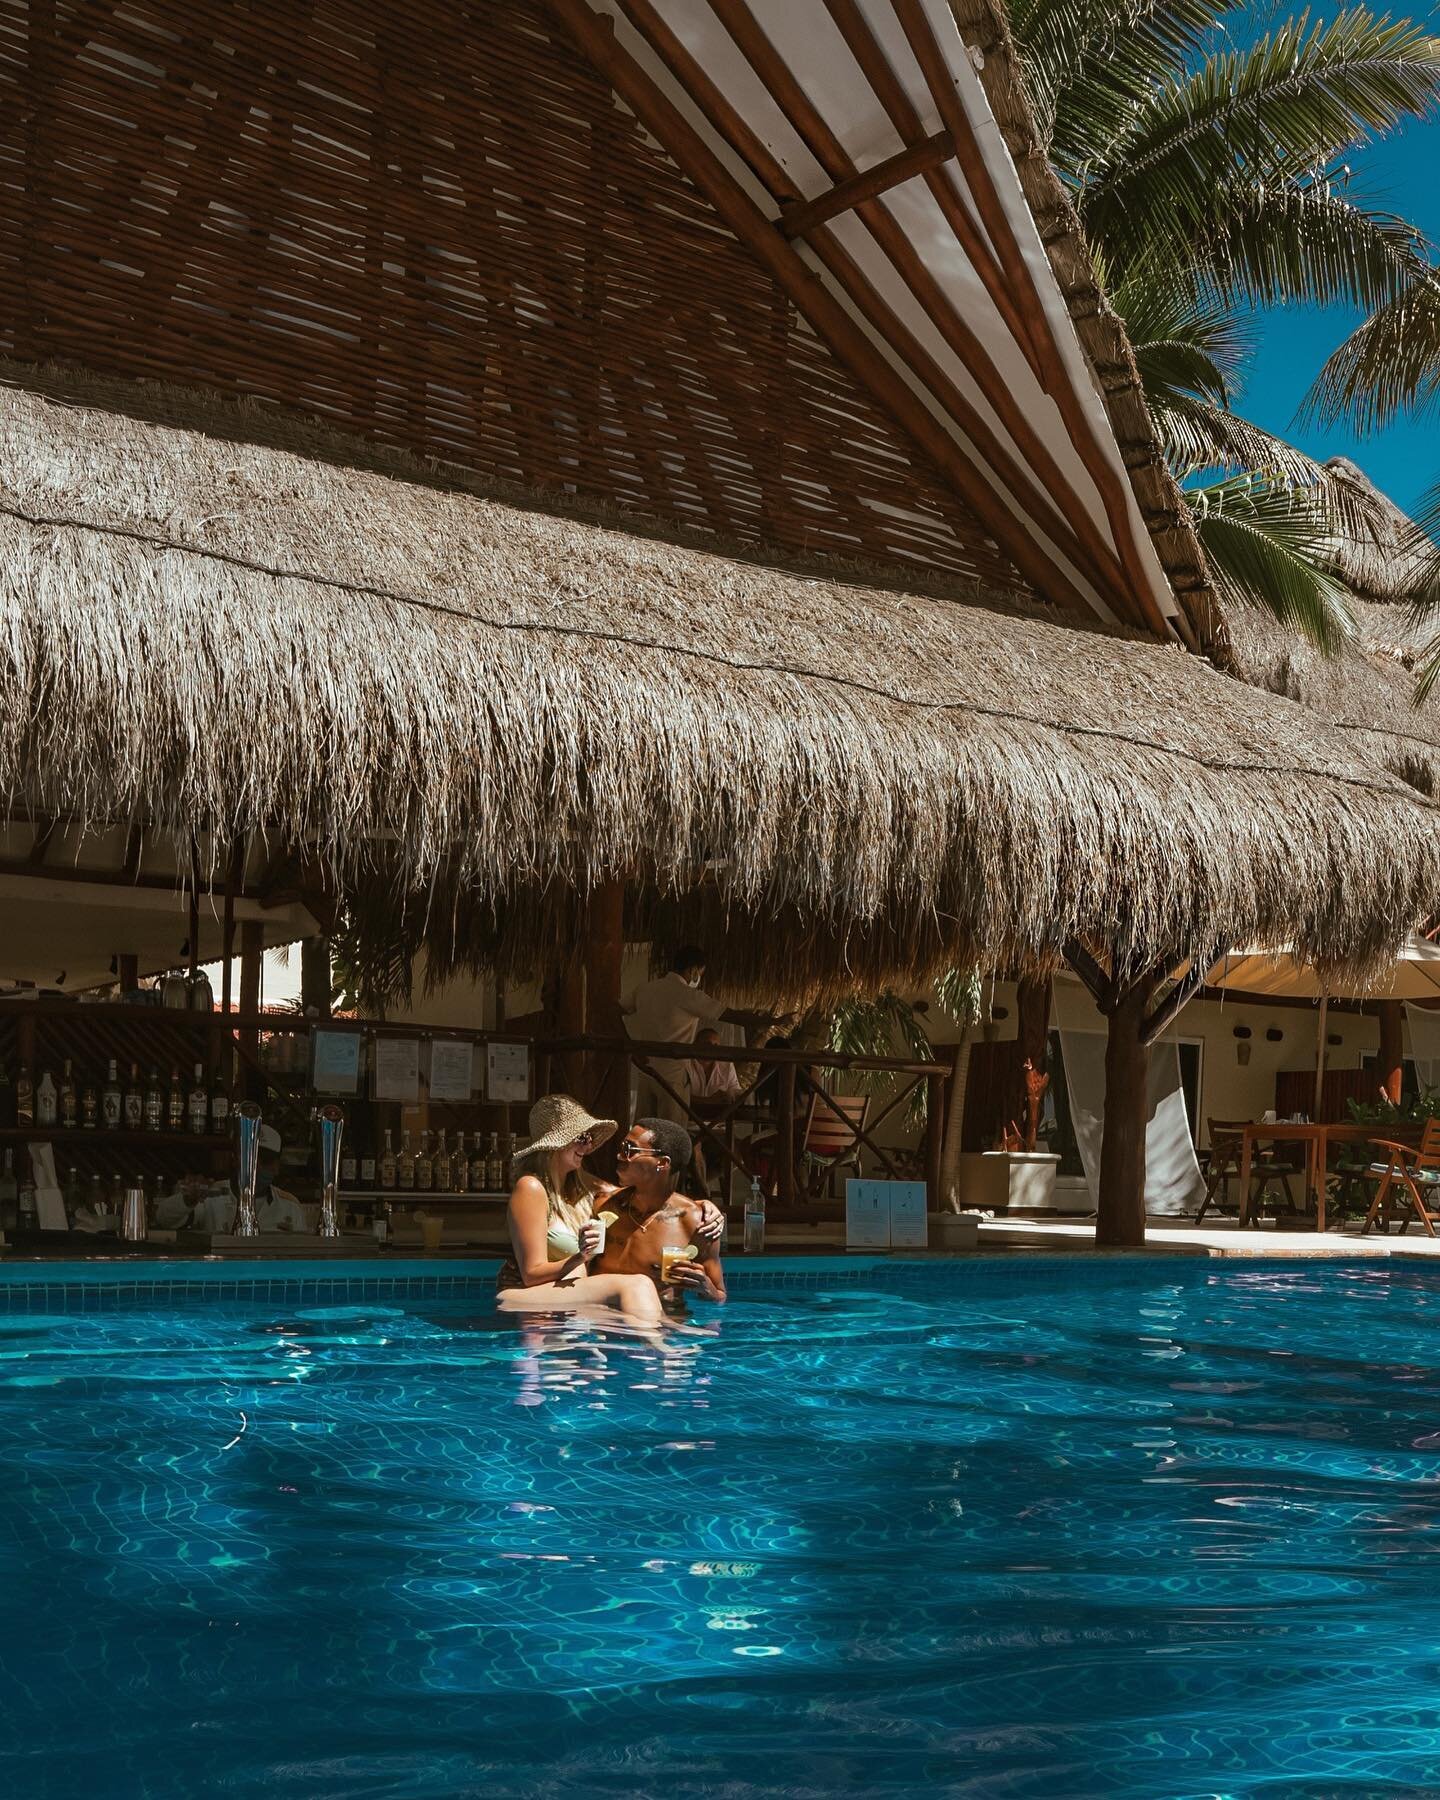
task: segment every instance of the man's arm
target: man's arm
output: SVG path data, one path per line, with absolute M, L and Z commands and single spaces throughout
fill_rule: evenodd
M 717 1303 L 726 1301 L 727 1291 L 718 1246 L 718 1239 L 711 1240 L 699 1235 L 697 1228 L 701 1224 L 702 1215 L 698 1204 L 692 1203 L 688 1210 L 686 1222 L 691 1235 L 691 1241 L 701 1253 L 694 1261 L 671 1263 L 670 1278 L 676 1287 Z

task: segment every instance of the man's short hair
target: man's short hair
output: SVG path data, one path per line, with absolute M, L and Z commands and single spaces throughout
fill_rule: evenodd
M 685 945 L 676 950 L 671 960 L 673 972 L 684 973 L 705 966 L 707 959 L 704 951 L 695 945 Z
M 651 1134 L 655 1150 L 669 1160 L 672 1170 L 677 1177 L 689 1166 L 692 1159 L 692 1144 L 688 1131 L 676 1121 L 647 1117 L 635 1119 L 635 1126 Z

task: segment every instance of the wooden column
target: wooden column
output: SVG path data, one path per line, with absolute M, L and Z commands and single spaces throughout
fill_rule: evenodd
M 1142 982 L 1122 993 L 1109 1014 L 1105 1058 L 1105 1103 L 1097 1201 L 1096 1244 L 1111 1247 L 1143 1247 L 1145 1240 L 1146 1131 L 1148 1116 L 1147 1056 L 1143 1032 L 1152 985 Z
M 943 1164 L 947 1119 L 946 1098 L 946 1079 L 940 1075 L 926 1076 L 927 1102 L 925 1137 L 925 1175 L 927 1186 L 927 1212 L 942 1210 Z
M 544 1009 L 549 1018 L 551 1034 L 561 1038 L 581 1036 L 584 1030 L 584 966 L 578 958 L 573 957 L 551 970 L 543 985 Z M 577 1053 L 563 1052 L 550 1058 L 550 1089 L 573 1094 L 583 1085 L 581 1059 Z
M 259 1011 L 261 999 L 261 966 L 263 954 L 263 922 L 256 920 L 245 920 L 240 923 L 240 962 L 239 1012 L 243 1015 L 252 1017 Z M 253 1048 L 259 1035 L 251 1030 L 244 1035 L 244 1041 Z
M 776 1198 L 780 1205 L 788 1207 L 795 1205 L 795 1107 L 797 1080 L 796 1064 L 788 1062 L 781 1066 L 779 1082 L 780 1095 L 776 1168 Z
M 138 987 L 138 955 L 131 953 L 120 953 L 117 957 L 117 971 L 119 986 L 122 994 L 135 991 Z
M 1392 1104 L 1398 1106 L 1401 1100 L 1403 1080 L 1403 1002 L 1396 1000 L 1385 1000 L 1377 1003 L 1380 1039 L 1377 1067 L 1379 1085 Z
M 617 878 L 602 885 L 590 897 L 585 945 L 585 1027 L 588 1035 L 616 1040 L 626 1038 L 620 1000 L 624 943 L 625 882 Z M 628 1056 L 618 1051 L 596 1051 L 589 1058 L 587 1089 L 594 1097 L 593 1109 L 597 1116 L 618 1119 L 622 1131 L 629 1125 L 630 1067 Z M 595 1167 L 603 1172 L 612 1171 L 615 1141 L 603 1147 Z
M 330 1017 L 333 986 L 329 941 L 325 936 L 317 936 L 303 941 L 300 948 L 301 962 L 301 1004 L 306 1014 L 321 1017 Z

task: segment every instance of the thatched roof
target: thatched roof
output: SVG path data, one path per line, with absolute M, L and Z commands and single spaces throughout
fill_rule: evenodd
M 1334 541 L 1333 569 L 1350 590 L 1357 636 L 1336 654 L 1327 656 L 1256 608 L 1231 612 L 1226 627 L 1237 672 L 1250 683 L 1306 704 L 1331 727 L 1351 737 L 1371 757 L 1426 793 L 1440 794 L 1440 692 L 1416 705 L 1416 671 L 1436 636 L 1436 621 L 1415 616 L 1414 604 L 1434 565 L 1434 549 L 1413 521 L 1348 460 L 1336 456 L 1325 465 L 1332 478 L 1351 487 L 1363 504 L 1354 508 L 1351 534 Z
M 623 871 L 663 923 L 705 930 L 718 972 L 793 993 L 812 981 L 916 977 L 961 955 L 995 966 L 1048 960 L 1072 933 L 1142 956 L 1232 943 L 1293 944 L 1318 963 L 1353 960 L 1398 941 L 1440 891 L 1440 809 L 1372 762 L 1356 739 L 1171 647 L 988 606 L 964 589 L 922 593 L 701 547 L 442 483 L 435 471 L 267 415 L 182 393 L 91 381 L 84 390 L 13 367 L 0 397 L 0 675 L 11 698 L 0 734 L 0 799 L 98 823 L 139 812 L 181 837 L 197 819 L 311 848 L 380 935 L 398 929 L 402 875 L 442 957 L 452 932 L 483 954 L 492 904 L 515 960 L 541 930 L 544 909 Z

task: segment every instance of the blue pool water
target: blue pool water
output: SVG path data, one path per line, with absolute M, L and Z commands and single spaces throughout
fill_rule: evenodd
M 659 1350 L 581 1325 L 497 1320 L 485 1281 L 220 1284 L 201 1292 L 0 1287 L 0 1794 L 28 1796 L 291 1796 L 296 1800 L 577 1795 L 1014 1796 L 1404 1795 L 1440 1793 L 1440 1281 L 1421 1272 L 1146 1260 L 752 1266 L 711 1336 Z

